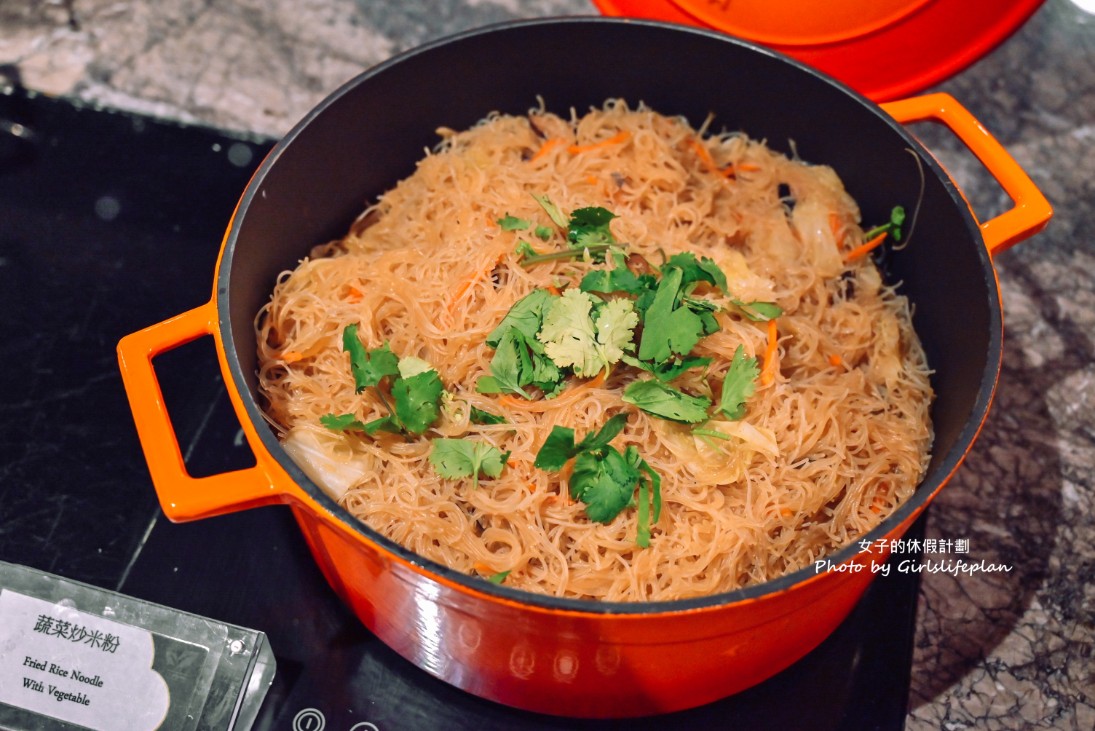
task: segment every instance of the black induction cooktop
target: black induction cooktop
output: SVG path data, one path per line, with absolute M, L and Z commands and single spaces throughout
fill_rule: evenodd
M 274 141 L 111 111 L 26 92 L 12 77 L 0 82 L 0 356 L 5 377 L 0 394 L 0 559 L 267 633 L 277 659 L 277 674 L 254 727 L 260 731 L 353 731 L 407 729 L 901 729 L 906 716 L 918 575 L 895 572 L 877 581 L 837 632 L 799 663 L 760 686 L 709 706 L 664 716 L 623 721 L 573 720 L 518 711 L 463 693 L 416 668 L 374 638 L 335 597 L 312 560 L 287 508 L 269 507 L 188 524 L 171 524 L 161 516 L 118 374 L 114 347 L 120 337 L 205 302 L 211 294 L 214 265 L 226 223 L 247 180 Z M 210 338 L 159 356 L 155 366 L 190 470 L 194 475 L 212 474 L 253 463 L 224 391 Z M 909 537 L 923 535 L 922 520 Z

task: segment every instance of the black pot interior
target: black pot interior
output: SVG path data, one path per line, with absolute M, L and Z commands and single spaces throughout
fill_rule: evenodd
M 905 250 L 886 253 L 885 273 L 914 302 L 915 324 L 934 370 L 936 441 L 931 469 L 916 498 L 871 535 L 877 535 L 921 505 L 961 460 L 988 408 L 1000 356 L 1000 312 L 994 274 L 975 222 L 945 173 L 912 137 L 874 104 L 812 70 L 769 51 L 713 33 L 654 23 L 602 18 L 573 18 L 510 24 L 468 33 L 412 51 L 369 71 L 343 87 L 306 118 L 272 152 L 245 193 L 226 244 L 217 282 L 222 332 L 233 379 L 270 452 L 319 500 L 331 502 L 293 466 L 264 425 L 256 398 L 254 316 L 268 298 L 279 272 L 292 268 L 311 246 L 341 236 L 366 203 L 412 171 L 416 160 L 437 141 L 437 127 L 465 128 L 495 110 L 523 115 L 542 95 L 548 109 L 564 114 L 572 107 L 581 112 L 613 97 L 645 103 L 663 114 L 684 115 L 696 126 L 714 112 L 716 127 L 743 131 L 777 149 L 834 167 L 862 208 L 864 222 L 885 221 L 894 204 L 913 210 L 921 193 L 921 167 L 925 175 L 924 196 L 914 232 Z M 741 596 L 778 589 L 798 579 L 793 575 Z

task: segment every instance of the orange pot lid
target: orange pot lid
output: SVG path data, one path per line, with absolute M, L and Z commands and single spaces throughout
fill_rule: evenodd
M 593 0 L 602 14 L 673 22 L 721 31 L 771 48 L 803 62 L 843 82 L 875 101 L 887 101 L 908 96 L 942 81 L 978 60 L 1017 30 L 1044 0 L 810 0 Z

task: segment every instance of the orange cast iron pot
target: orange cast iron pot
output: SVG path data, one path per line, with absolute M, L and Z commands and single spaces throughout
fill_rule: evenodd
M 742 130 L 784 151 L 834 167 L 862 208 L 864 221 L 885 220 L 895 203 L 913 209 L 924 191 L 915 232 L 904 250 L 884 252 L 884 272 L 911 300 L 933 375 L 935 443 L 929 471 L 913 498 L 864 539 L 899 538 L 958 467 L 986 417 L 1000 367 L 1002 320 L 992 254 L 1041 229 L 1051 214 L 1047 202 L 997 142 L 949 96 L 935 95 L 878 106 L 816 71 L 771 51 L 712 32 L 644 21 L 597 18 L 569 18 L 508 23 L 458 35 L 405 53 L 358 76 L 319 105 L 272 150 L 244 192 L 224 240 L 210 302 L 122 339 L 119 354 L 125 385 L 162 509 L 171 520 L 187 521 L 268 504 L 289 504 L 329 584 L 375 635 L 421 669 L 479 696 L 533 711 L 583 717 L 637 716 L 694 707 L 737 692 L 778 673 L 817 646 L 847 615 L 871 581 L 871 573 L 803 570 L 759 586 L 699 599 L 642 604 L 602 603 L 533 595 L 458 573 L 413 554 L 356 522 L 293 464 L 263 420 L 256 391 L 255 314 L 268 299 L 278 273 L 291 268 L 314 245 L 340 236 L 368 201 L 410 173 L 439 126 L 464 129 L 494 110 L 522 115 L 542 97 L 551 110 L 587 109 L 615 96 L 699 123 L 714 112 L 717 126 Z M 198 479 L 188 476 L 154 372 L 154 356 L 206 334 L 214 337 L 228 390 L 257 463 L 248 469 Z M 980 224 L 946 173 L 902 124 L 921 120 L 943 123 L 977 156 L 1015 202 L 1006 213 Z M 834 564 L 865 566 L 886 556 L 855 544 L 834 554 Z

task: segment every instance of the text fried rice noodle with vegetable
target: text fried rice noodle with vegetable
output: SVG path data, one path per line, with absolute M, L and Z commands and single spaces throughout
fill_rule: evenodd
M 342 240 L 318 246 L 293 271 L 282 274 L 270 301 L 257 316 L 261 387 L 268 420 L 303 471 L 359 520 L 407 549 L 446 566 L 525 590 L 563 597 L 617 601 L 673 600 L 714 594 L 766 581 L 808 565 L 869 531 L 911 495 L 926 469 L 931 440 L 929 371 L 904 298 L 884 282 L 870 256 L 858 254 L 865 240 L 858 209 L 832 169 L 789 158 L 740 133 L 696 129 L 686 120 L 614 99 L 584 115 L 557 116 L 538 106 L 526 116 L 491 115 L 467 131 L 438 130 L 442 141 L 419 162 L 415 172 L 369 206 Z M 532 291 L 571 292 L 588 272 L 612 267 L 588 252 L 529 264 L 528 257 L 567 249 L 566 231 L 553 222 L 538 197 L 565 212 L 597 206 L 616 214 L 609 227 L 630 268 L 652 272 L 676 253 L 712 260 L 725 275 L 727 291 L 702 283 L 690 294 L 707 302 L 718 328 L 698 340 L 690 355 L 710 360 L 672 379 L 672 388 L 715 403 L 736 355 L 755 359 L 758 375 L 739 419 L 715 409 L 700 423 L 661 418 L 623 400 L 624 389 L 650 375 L 622 360 L 595 374 L 570 375 L 556 394 L 480 393 L 476 385 L 491 374 L 495 349 L 485 341 L 514 305 Z M 579 441 L 621 413 L 628 422 L 611 442 L 621 453 L 630 446 L 660 478 L 661 507 L 644 548 L 636 540 L 641 515 L 634 501 L 605 523 L 592 520 L 568 487 L 574 463 L 553 472 L 533 464 L 554 427 L 570 427 Z M 444 388 L 437 420 L 422 434 L 328 428 L 324 415 L 351 415 L 362 425 L 390 414 L 389 386 L 357 390 L 342 337 L 351 324 L 365 349 L 387 347 L 400 358 L 437 371 Z M 442 477 L 429 457 L 439 439 L 462 439 L 496 448 L 506 460 L 497 476 Z M 767 319 L 746 317 L 749 302 L 778 305 L 779 316 Z M 473 409 L 502 419 L 494 424 L 473 418 Z

